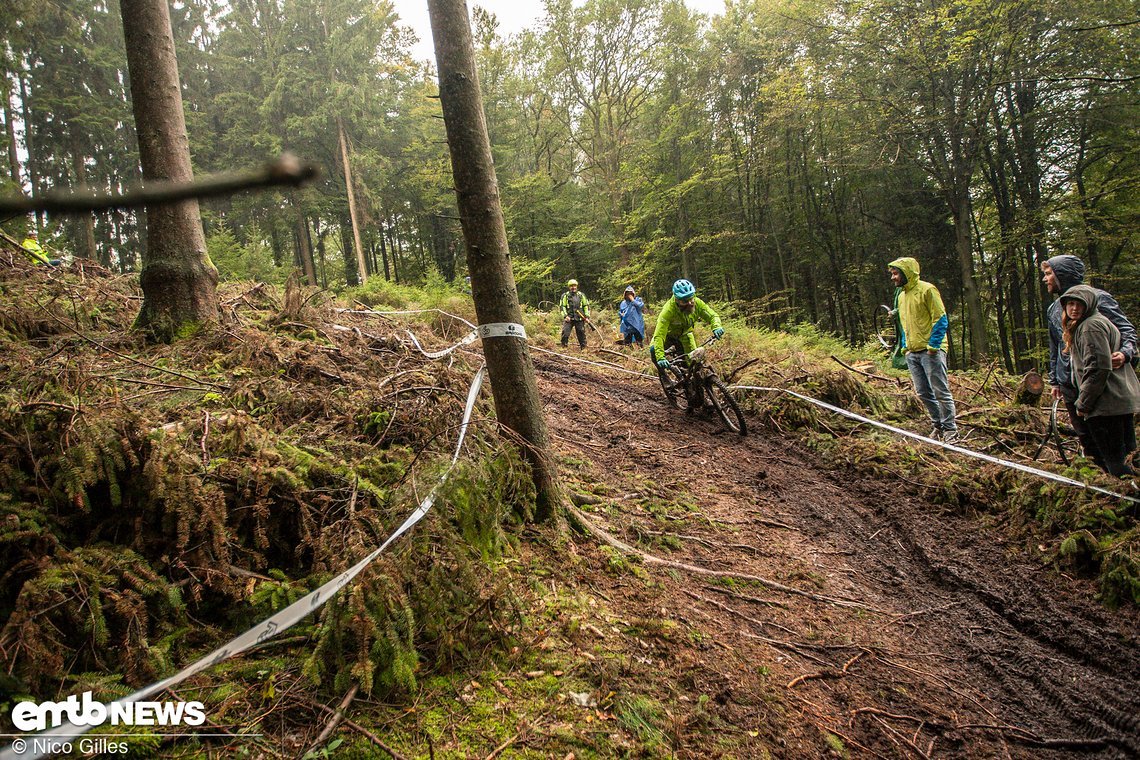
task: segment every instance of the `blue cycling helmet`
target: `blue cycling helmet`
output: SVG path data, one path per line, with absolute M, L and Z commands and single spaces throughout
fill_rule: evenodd
M 672 285 L 672 292 L 674 296 L 679 299 L 685 299 L 694 296 L 696 292 L 695 286 L 688 279 L 679 279 Z

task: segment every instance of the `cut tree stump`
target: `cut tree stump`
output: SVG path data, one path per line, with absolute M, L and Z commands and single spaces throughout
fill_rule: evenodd
M 1017 389 L 1014 399 L 1015 403 L 1020 405 L 1037 406 L 1045 389 L 1045 384 L 1041 375 L 1035 370 L 1030 370 L 1023 377 Z

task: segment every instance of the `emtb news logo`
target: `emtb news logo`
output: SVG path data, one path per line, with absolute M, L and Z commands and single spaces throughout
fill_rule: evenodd
M 139 702 L 106 704 L 92 700 L 92 692 L 88 691 L 79 696 L 72 695 L 63 701 L 38 703 L 27 701 L 17 703 L 12 712 L 12 722 L 19 731 L 39 731 L 60 726 L 66 723 L 77 727 L 107 725 L 157 726 L 202 725 L 206 719 L 203 703 L 198 701 L 182 702 Z

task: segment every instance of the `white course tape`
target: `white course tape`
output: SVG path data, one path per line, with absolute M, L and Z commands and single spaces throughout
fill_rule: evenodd
M 408 334 L 416 348 L 426 357 L 430 359 L 438 359 L 446 356 L 461 347 L 472 343 L 478 339 L 477 331 L 473 331 L 464 336 L 460 341 L 449 347 L 438 351 L 429 351 L 423 348 L 414 334 L 410 331 L 404 331 Z
M 400 315 L 406 315 L 428 313 L 438 313 L 452 318 L 464 323 L 473 329 L 477 326 L 463 317 L 442 310 L 433 308 L 429 309 L 400 310 L 392 311 L 384 311 L 368 309 L 349 309 L 337 308 L 333 312 L 342 313 L 379 316 Z
M 1140 504 L 1140 499 L 1121 494 L 1054 473 L 1015 462 L 1005 460 L 959 446 L 953 445 L 862 416 L 844 409 L 793 391 L 781 388 L 743 385 L 733 385 L 729 390 L 748 390 L 784 393 L 846 417 L 913 439 L 967 456 L 1081 489 L 1091 491 L 1118 499 Z
M 180 682 L 218 663 L 272 638 L 295 624 L 319 608 L 370 565 L 387 547 L 424 517 L 433 506 L 438 490 L 450 475 L 458 459 L 466 435 L 473 409 L 485 375 L 485 368 L 480 368 L 473 381 L 467 398 L 456 447 L 448 467 L 432 490 L 402 524 L 380 546 L 351 567 L 317 589 L 172 676 L 143 688 L 119 700 L 115 704 L 123 705 L 144 700 L 148 697 Z M 48 751 L 36 751 L 36 746 L 53 747 L 54 741 L 80 737 L 96 726 L 75 726 L 66 721 L 66 711 L 63 724 L 51 730 L 28 736 L 23 745 L 31 751 L 16 752 L 12 745 L 0 752 L 0 760 L 33 760 L 46 756 Z
M 436 351 L 429 351 L 423 348 L 414 333 L 406 331 L 416 348 L 426 357 L 430 359 L 439 359 L 476 340 L 494 337 L 508 337 L 519 338 L 525 341 L 527 337 L 524 326 L 516 323 L 490 323 L 481 325 L 476 329 L 464 336 L 461 340 L 449 347 Z

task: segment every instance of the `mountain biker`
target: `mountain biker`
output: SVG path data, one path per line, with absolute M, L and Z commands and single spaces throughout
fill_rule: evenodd
M 718 339 L 725 334 L 720 318 L 705 302 L 696 297 L 696 287 L 687 279 L 678 279 L 672 287 L 673 296 L 668 300 L 658 316 L 653 339 L 650 348 L 651 359 L 662 373 L 670 366 L 664 351 L 671 346 L 680 354 L 686 356 L 698 346 L 693 330 L 698 319 L 712 328 L 714 337 Z M 703 399 L 697 398 L 694 403 L 699 406 Z

